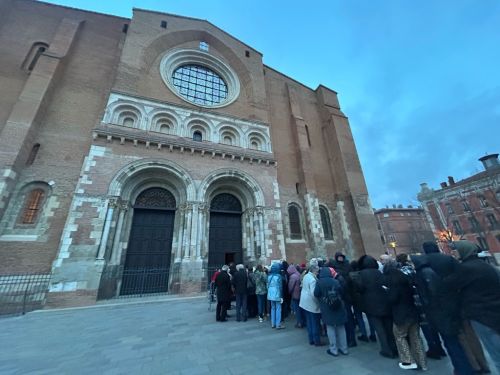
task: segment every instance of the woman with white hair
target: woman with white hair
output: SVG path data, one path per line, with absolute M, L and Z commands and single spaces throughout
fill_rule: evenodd
M 310 262 L 309 272 L 304 276 L 300 298 L 300 302 L 299 306 L 305 311 L 306 317 L 308 336 L 310 345 L 322 346 L 320 339 L 320 307 L 318 299 L 314 296 L 314 292 L 317 281 L 317 276 L 319 269 L 317 262 Z

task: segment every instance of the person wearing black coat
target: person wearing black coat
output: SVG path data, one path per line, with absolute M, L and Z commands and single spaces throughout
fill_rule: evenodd
M 347 289 L 344 295 L 345 308 L 347 317 L 347 321 L 345 325 L 346 331 L 347 336 L 348 346 L 351 347 L 357 346 L 356 340 L 355 329 L 355 318 L 353 314 L 352 302 L 350 297 L 351 295 Z M 341 277 L 347 282 L 349 276 L 350 268 L 350 263 L 346 259 L 345 255 L 341 252 L 336 252 L 334 260 L 329 262 L 330 264 Z
M 334 289 L 337 293 L 338 297 L 341 298 L 342 294 L 342 287 L 339 281 L 334 278 L 333 277 L 329 267 L 321 267 L 319 274 L 319 278 L 315 286 L 314 295 L 319 301 L 322 321 L 326 325 L 330 346 L 327 353 L 333 356 L 337 356 L 339 352 L 344 355 L 348 355 L 348 349 L 345 325 L 347 318 L 343 300 L 338 308 L 333 308 L 327 304 L 324 298 L 327 296 L 329 290 Z
M 393 331 L 400 360 L 399 366 L 403 369 L 415 369 L 418 367 L 426 371 L 427 366 L 424 348 L 419 332 L 419 314 L 414 302 L 413 291 L 411 284 L 411 274 L 405 274 L 400 268 L 401 265 L 395 261 L 391 260 L 384 265 L 384 274 L 385 282 L 387 287 L 388 299 L 391 306 L 393 319 Z
M 359 279 L 360 285 L 356 285 L 362 296 L 362 304 L 368 318 L 372 322 L 378 337 L 381 350 L 380 355 L 391 358 L 397 357 L 397 350 L 392 329 L 393 324 L 389 302 L 387 293 L 384 288 L 384 279 L 383 274 L 379 271 L 377 261 L 372 257 L 368 255 L 363 255 L 358 262 L 361 270 L 359 274 Z
M 411 259 L 415 267 L 416 273 L 416 285 L 422 302 L 422 306 L 426 316 L 429 326 L 434 327 L 438 331 L 442 338 L 455 371 L 458 375 L 472 375 L 474 371 L 459 340 L 458 335 L 462 324 L 460 314 L 459 302 L 457 292 L 446 287 L 444 280 L 456 271 L 458 261 L 451 256 L 440 253 L 436 244 L 432 243 L 424 243 L 423 247 L 427 255 L 412 255 Z
M 457 289 L 462 313 L 465 318 L 470 320 L 472 325 L 499 371 L 500 371 L 500 274 L 497 269 L 478 258 L 477 254 L 479 250 L 477 245 L 468 241 L 457 241 L 453 243 L 459 255 L 461 262 L 456 268 L 455 272 L 445 280 L 447 287 Z
M 233 286 L 236 298 L 236 319 L 239 323 L 242 320 L 247 322 L 247 299 L 248 295 L 247 286 L 248 279 L 247 272 L 243 264 L 238 264 L 236 267 L 236 272 L 233 276 L 231 281 Z
M 224 322 L 227 321 L 227 307 L 230 301 L 231 295 L 231 279 L 229 273 L 228 275 L 229 268 L 227 265 L 223 265 L 221 272 L 217 276 L 215 280 L 215 284 L 217 296 L 216 321 Z

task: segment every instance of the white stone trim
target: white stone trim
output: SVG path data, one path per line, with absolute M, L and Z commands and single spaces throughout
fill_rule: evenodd
M 220 108 L 228 105 L 236 100 L 240 93 L 240 84 L 236 73 L 226 63 L 205 51 L 190 49 L 174 49 L 166 53 L 162 58 L 160 64 L 160 73 L 164 82 L 171 91 L 177 96 L 188 103 L 207 108 Z M 172 76 L 174 71 L 181 66 L 187 64 L 196 64 L 209 68 L 221 76 L 227 85 L 228 93 L 226 100 L 218 104 L 210 105 L 205 105 L 189 101 L 178 92 L 172 81 Z
M 132 128 L 152 133 L 160 133 L 157 123 L 158 119 L 164 117 L 170 119 L 173 125 L 169 135 L 174 136 L 192 138 L 192 127 L 195 123 L 203 126 L 203 142 L 221 143 L 221 131 L 226 128 L 232 128 L 238 136 L 233 146 L 246 149 L 251 149 L 251 142 L 253 138 L 260 142 L 258 151 L 272 153 L 272 146 L 269 127 L 265 124 L 208 112 L 192 109 L 188 109 L 168 103 L 161 103 L 120 93 L 111 93 L 108 102 L 103 118 L 102 123 L 128 127 L 118 121 L 121 112 L 133 109 L 141 119 Z

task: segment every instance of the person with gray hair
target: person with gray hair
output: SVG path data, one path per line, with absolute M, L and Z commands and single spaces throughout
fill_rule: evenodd
M 236 272 L 233 277 L 231 281 L 235 292 L 236 300 L 236 319 L 239 323 L 242 320 L 247 322 L 247 287 L 248 277 L 247 273 L 243 264 L 238 264 L 236 267 Z
M 314 292 L 317 281 L 317 276 L 319 269 L 317 262 L 312 262 L 312 259 L 310 263 L 309 272 L 304 277 L 302 283 L 303 282 L 299 306 L 305 311 L 307 324 L 308 337 L 310 345 L 322 346 L 320 339 L 320 307 L 318 299 L 314 296 Z

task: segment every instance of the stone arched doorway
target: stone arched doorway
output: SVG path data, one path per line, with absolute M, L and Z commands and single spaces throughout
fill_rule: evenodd
M 166 292 L 168 288 L 169 273 L 170 267 L 175 216 L 176 200 L 172 193 L 166 189 L 158 187 L 152 187 L 141 192 L 137 197 L 133 205 L 133 218 L 125 261 L 120 291 L 120 295 L 141 294 Z
M 217 267 L 223 264 L 228 264 L 232 262 L 239 263 L 243 262 L 242 233 L 242 206 L 237 197 L 229 193 L 221 193 L 213 197 L 210 203 L 209 251 L 208 254 L 208 264 L 209 268 Z

